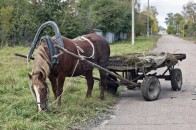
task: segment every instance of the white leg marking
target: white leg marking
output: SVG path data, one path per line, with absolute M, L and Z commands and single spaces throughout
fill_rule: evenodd
M 34 87 L 33 85 L 36 96 L 37 103 L 40 103 L 40 94 L 39 94 L 37 86 L 34 85 Z M 42 110 L 40 104 L 36 104 L 38 105 L 38 110 L 41 111 Z

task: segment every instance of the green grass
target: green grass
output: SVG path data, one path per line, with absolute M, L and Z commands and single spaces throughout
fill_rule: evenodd
M 85 98 L 86 90 L 86 81 L 82 78 L 78 77 L 74 78 L 66 78 L 62 100 L 62 106 L 57 108 L 53 101 L 53 95 L 50 89 L 49 111 L 45 112 L 37 113 L 36 108 L 35 101 L 29 89 L 29 82 L 27 74 L 30 70 L 27 66 L 26 60 L 22 58 L 12 55 L 15 53 L 28 54 L 29 48 L 27 47 L 17 46 L 15 47 L 5 47 L 0 50 L 0 129 L 4 130 L 25 130 L 29 129 L 31 130 L 60 129 L 67 129 L 71 128 L 75 126 L 86 125 L 89 120 L 96 117 L 110 112 L 111 106 L 118 102 L 118 98 L 107 93 L 104 101 L 99 101 L 99 91 L 98 82 L 95 82 L 93 92 L 91 98 Z M 133 47 L 130 42 L 126 41 L 122 42 L 118 42 L 110 45 L 112 55 L 117 54 L 122 54 L 134 52 L 142 52 L 151 50 L 155 45 L 155 41 L 159 38 L 151 38 L 147 39 L 143 37 L 136 39 L 136 42 Z M 95 71 L 96 75 L 98 73 Z M 32 66 L 32 63 L 29 64 Z
M 157 45 L 155 44 L 159 37 L 157 36 L 155 37 L 149 37 L 151 38 L 143 37 L 137 37 L 135 40 L 135 44 L 133 45 L 131 44 L 131 40 L 129 41 L 116 42 L 112 44 L 110 44 L 111 51 L 111 55 L 121 54 L 134 53 L 138 52 L 139 53 L 152 51 L 151 50 Z

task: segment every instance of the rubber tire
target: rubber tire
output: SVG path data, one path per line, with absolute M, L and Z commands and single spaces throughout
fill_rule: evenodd
M 107 81 L 107 92 L 112 93 L 110 94 L 115 95 L 117 92 L 119 85 L 118 83 L 112 82 L 113 81 L 117 81 L 117 78 L 113 76 L 109 75 L 108 74 Z
M 159 81 L 157 77 L 153 76 L 151 76 L 144 78 L 144 79 L 141 85 L 141 90 L 143 98 L 147 101 L 152 101 L 157 100 L 158 96 L 159 97 L 161 90 L 161 86 Z M 150 90 L 151 89 L 153 90 Z
M 170 74 L 171 78 L 171 84 L 173 91 L 180 91 L 182 86 L 182 73 L 180 69 L 176 68 L 172 70 Z

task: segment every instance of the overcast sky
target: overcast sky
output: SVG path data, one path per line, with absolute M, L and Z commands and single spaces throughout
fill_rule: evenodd
M 156 6 L 157 10 L 159 14 L 157 17 L 159 24 L 159 26 L 164 26 L 162 27 L 166 28 L 165 19 L 167 17 L 167 13 L 171 12 L 174 13 L 181 13 L 182 10 L 183 12 L 183 5 L 187 4 L 189 1 L 193 1 L 196 2 L 196 0 L 149 0 L 149 5 L 152 6 Z M 141 8 L 143 9 L 144 6 L 148 6 L 147 5 L 148 0 L 141 0 Z

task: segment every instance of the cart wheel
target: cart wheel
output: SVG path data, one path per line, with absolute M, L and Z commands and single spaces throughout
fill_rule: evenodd
M 127 72 L 127 79 L 131 81 L 136 77 L 135 71 L 131 72 Z M 132 87 L 128 86 L 127 85 L 127 89 L 130 90 L 134 90 L 135 88 L 136 87 L 130 86 Z M 136 81 L 133 82 L 137 83 L 137 79 Z
M 111 75 L 108 75 L 107 78 L 107 91 L 112 94 L 115 95 L 118 89 L 119 85 L 120 84 L 114 82 L 117 81 L 117 78 Z
M 153 76 L 148 76 L 150 77 L 146 77 L 143 81 L 141 85 L 141 89 L 142 93 L 144 99 L 148 101 L 153 101 L 157 99 L 161 91 L 161 86 L 159 81 L 157 77 Z
M 170 75 L 171 77 L 171 84 L 172 88 L 174 91 L 178 91 L 181 90 L 182 82 L 182 73 L 180 69 L 177 68 L 172 70 Z

